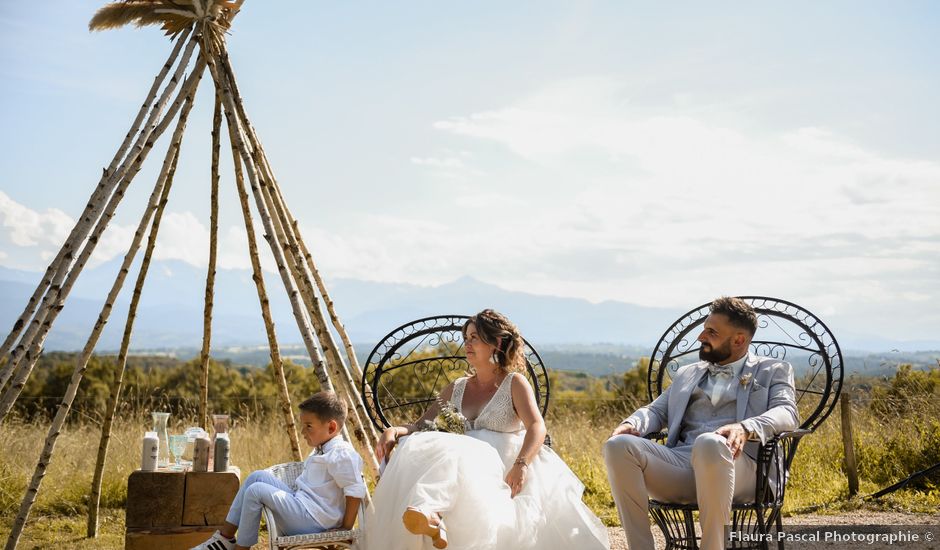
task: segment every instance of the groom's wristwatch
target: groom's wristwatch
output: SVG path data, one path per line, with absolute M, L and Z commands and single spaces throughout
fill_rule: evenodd
M 745 435 L 746 440 L 750 440 L 750 438 L 753 432 L 752 431 L 748 429 L 747 425 L 742 422 L 738 424 L 740 424 Z

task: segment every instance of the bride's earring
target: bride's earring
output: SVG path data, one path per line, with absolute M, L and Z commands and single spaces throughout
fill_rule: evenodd
M 492 364 L 498 364 L 498 352 L 494 351 L 490 357 L 488 361 Z

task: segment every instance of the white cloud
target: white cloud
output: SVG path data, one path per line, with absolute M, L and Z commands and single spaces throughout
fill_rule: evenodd
M 37 271 L 44 269 L 60 249 L 75 221 L 58 209 L 49 209 L 44 212 L 39 212 L 16 202 L 0 190 L 0 258 L 7 267 Z M 176 259 L 198 266 L 205 266 L 208 262 L 209 230 L 191 211 L 179 212 L 166 212 L 161 222 L 154 258 L 158 260 Z M 133 240 L 137 225 L 122 225 L 112 222 L 107 227 L 97 244 L 87 267 L 92 267 L 116 258 L 123 258 Z M 244 226 L 220 228 L 217 265 L 220 269 L 233 268 L 250 269 L 250 260 Z M 276 270 L 270 248 L 262 237 L 264 232 L 259 221 L 254 222 L 262 268 L 269 271 Z M 141 256 L 145 251 L 149 234 L 145 231 L 136 256 Z
M 61 210 L 54 208 L 47 209 L 43 212 L 34 211 L 16 202 L 5 193 L 0 190 L 0 223 L 6 236 L 13 245 L 20 247 L 28 247 L 61 244 L 65 239 L 74 224 L 73 220 Z
M 166 212 L 161 222 L 159 235 L 154 253 L 155 258 L 159 260 L 176 259 L 198 266 L 207 264 L 209 244 L 209 235 L 208 228 L 191 212 Z
M 559 213 L 568 213 L 572 194 L 576 204 L 588 205 L 599 219 L 616 220 L 616 213 L 629 204 L 644 203 L 661 236 L 664 221 L 686 218 L 699 226 L 708 224 L 712 230 L 746 225 L 771 228 L 786 234 L 805 234 L 842 230 L 857 230 L 870 224 L 872 215 L 878 217 L 877 235 L 906 233 L 911 215 L 917 215 L 933 231 L 940 231 L 940 218 L 927 216 L 923 207 L 940 201 L 940 164 L 889 158 L 865 150 L 824 128 L 800 128 L 778 134 L 762 134 L 725 126 L 721 122 L 696 117 L 674 108 L 669 116 L 632 110 L 624 98 L 626 84 L 616 79 L 593 78 L 560 83 L 508 107 L 437 122 L 436 127 L 452 133 L 502 144 L 528 161 L 564 168 L 564 173 L 596 174 L 597 168 L 581 161 L 577 155 L 586 148 L 602 154 L 590 157 L 591 164 L 606 157 L 609 171 L 602 177 L 587 176 L 576 187 L 561 177 L 541 184 L 556 193 Z M 877 210 L 858 204 L 873 200 L 889 202 Z M 625 225 L 636 229 L 637 220 L 629 219 Z M 617 167 L 628 160 L 629 166 Z
M 834 129 L 812 126 L 757 131 L 735 116 L 722 116 L 722 106 L 695 106 L 695 97 L 658 109 L 630 104 L 628 82 L 611 78 L 589 78 L 558 83 L 505 106 L 435 122 L 443 143 L 407 159 L 440 192 L 416 198 L 408 210 L 356 210 L 344 215 L 345 221 L 326 227 L 301 218 L 302 232 L 324 276 L 437 285 L 467 274 L 516 290 L 680 307 L 705 301 L 720 293 L 770 294 L 819 304 L 818 310 L 848 315 L 863 303 L 910 314 L 937 308 L 937 261 L 940 257 L 940 163 L 895 157 L 855 144 Z M 208 228 L 192 212 L 168 212 L 163 223 L 157 259 L 179 259 L 203 267 L 208 256 Z M 42 227 L 70 227 L 57 212 L 36 213 L 2 197 L 5 264 L 19 262 L 25 248 L 8 243 L 41 241 Z M 219 267 L 250 268 L 244 228 L 230 225 L 220 232 Z M 100 257 L 124 253 L 133 230 L 117 226 L 99 245 Z M 275 267 L 260 224 L 256 224 L 263 264 L 269 272 Z
M 937 293 L 936 283 L 916 290 L 898 290 L 901 284 L 940 255 L 940 216 L 935 215 L 940 199 L 940 163 L 893 157 L 871 151 L 823 127 L 804 127 L 767 132 L 745 127 L 736 113 L 722 118 L 722 106 L 666 105 L 662 110 L 635 107 L 628 101 L 629 83 L 620 79 L 602 77 L 578 79 L 554 84 L 508 106 L 440 121 L 434 127 L 455 136 L 502 146 L 530 168 L 513 170 L 513 184 L 532 193 L 499 190 L 526 199 L 539 221 L 521 227 L 506 219 L 505 224 L 526 260 L 517 259 L 497 279 L 511 287 L 600 299 L 615 298 L 653 305 L 667 302 L 683 304 L 712 295 L 719 286 L 736 293 L 759 282 L 783 295 L 833 294 L 855 300 L 876 285 L 879 300 L 906 302 Z M 501 160 L 476 154 L 475 162 L 499 180 Z
M 412 164 L 434 168 L 453 169 L 462 169 L 466 166 L 461 158 L 453 156 L 447 157 L 412 157 L 410 160 Z
M 469 241 L 476 241 L 476 235 L 466 236 L 454 231 L 452 224 L 384 215 L 366 215 L 353 227 L 343 231 L 326 230 L 320 227 L 302 223 L 301 232 L 322 274 L 331 277 L 348 277 L 380 281 L 407 281 L 420 284 L 431 284 L 447 280 L 461 264 L 459 257 Z
M 671 115 L 633 110 L 624 97 L 622 83 L 609 79 L 589 79 L 550 87 L 507 107 L 440 121 L 434 127 L 463 140 L 459 147 L 474 149 L 470 167 L 488 175 L 449 187 L 451 199 L 399 215 L 364 215 L 357 224 L 328 230 L 306 225 L 304 231 L 325 272 L 332 276 L 436 284 L 467 274 L 517 290 L 584 297 L 594 300 L 618 299 L 649 305 L 689 306 L 722 293 L 750 293 L 802 297 L 831 311 L 849 311 L 861 300 L 898 307 L 932 294 L 936 283 L 909 281 L 911 274 L 927 269 L 940 253 L 940 222 L 930 211 L 940 198 L 940 167 L 936 163 L 892 158 L 867 150 L 824 128 L 802 128 L 766 134 L 674 109 Z M 516 157 L 512 163 L 492 152 L 494 142 Z M 439 167 L 442 163 L 416 161 L 412 164 Z
M 89 266 L 94 266 L 106 262 L 115 257 L 119 257 L 123 258 L 131 244 L 136 230 L 136 226 L 126 225 L 126 226 L 111 222 L 107 227 L 101 237 L 92 255 Z M 145 231 L 143 238 L 138 254 L 145 250 L 147 235 Z
M 428 173 L 433 179 L 447 180 L 450 185 L 464 185 L 487 175 L 472 164 L 473 156 L 469 151 L 455 151 L 444 148 L 433 155 L 427 156 L 413 156 L 408 160 L 411 164 L 421 168 Z
M 167 212 L 161 224 L 160 233 L 154 255 L 156 259 L 162 260 L 175 259 L 200 267 L 208 265 L 210 237 L 210 229 L 193 212 Z M 220 227 L 217 246 L 217 267 L 223 269 L 251 269 L 247 235 L 243 226 Z M 260 221 L 253 219 L 254 231 L 262 269 L 268 271 L 276 271 L 276 266 L 269 246 L 263 237 L 264 230 Z

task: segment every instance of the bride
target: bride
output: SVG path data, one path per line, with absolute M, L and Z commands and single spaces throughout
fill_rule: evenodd
M 439 403 L 431 406 L 416 424 L 391 427 L 384 431 L 375 446 L 378 460 L 388 459 L 386 470 L 376 486 L 364 536 L 365 549 L 416 550 L 429 548 L 463 550 L 537 549 L 542 550 L 609 549 L 607 530 L 581 500 L 583 485 L 552 449 L 543 446 L 546 430 L 531 387 L 520 371 L 524 370 L 523 342 L 517 328 L 504 316 L 488 308 L 468 320 L 462 329 L 471 375 L 458 379 L 441 390 L 440 402 L 447 403 L 466 418 L 464 434 L 419 430 L 419 426 L 435 419 L 441 411 Z

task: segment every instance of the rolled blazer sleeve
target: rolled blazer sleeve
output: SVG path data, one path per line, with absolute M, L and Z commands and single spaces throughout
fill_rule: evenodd
M 768 399 L 766 412 L 746 418 L 742 422 L 746 429 L 758 438 L 762 445 L 781 432 L 795 430 L 799 425 L 799 421 L 795 398 L 794 370 L 789 363 L 781 361 L 773 365 L 767 387 Z

